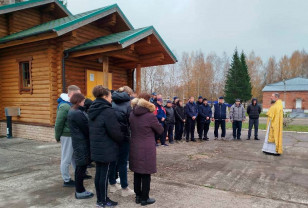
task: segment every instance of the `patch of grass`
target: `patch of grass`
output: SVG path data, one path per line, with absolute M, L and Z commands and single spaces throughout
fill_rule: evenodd
M 283 128 L 284 131 L 291 131 L 304 132 L 308 132 L 308 126 L 306 125 L 288 125 L 288 126 Z M 262 130 L 266 130 L 266 124 L 259 123 L 259 129 Z M 242 128 L 244 129 L 248 129 L 249 127 L 249 123 L 248 125 L 247 121 L 243 123 Z M 226 124 L 226 128 L 228 129 L 232 129 L 232 124 L 233 123 L 229 122 Z M 211 127 L 214 127 L 214 122 L 211 122 Z
M 203 185 L 204 187 L 214 189 L 212 188 L 216 188 L 212 185 Z

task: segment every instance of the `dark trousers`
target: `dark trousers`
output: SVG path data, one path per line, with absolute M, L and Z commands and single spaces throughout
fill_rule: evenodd
M 204 122 L 206 123 L 201 123 L 200 129 L 199 138 L 202 138 L 203 135 L 204 132 L 204 137 L 203 138 L 209 138 L 207 136 L 209 130 L 210 122 Z
M 249 123 L 248 138 L 252 137 L 251 136 L 251 132 L 254 125 L 254 132 L 255 138 L 258 138 L 258 133 L 259 119 L 249 119 Z
M 174 124 L 165 124 L 164 127 L 164 139 L 166 142 L 166 138 L 168 135 L 169 142 L 173 142 L 173 136 Z
M 162 135 L 155 134 L 155 141 L 157 145 L 157 140 L 160 140 L 162 146 L 163 145 L 165 144 L 165 139 L 167 138 L 164 137 L 164 133 L 160 134 Z M 164 123 L 161 123 L 162 127 L 164 127 Z
M 108 181 L 110 169 L 110 163 L 104 163 L 96 162 L 96 170 L 95 181 L 95 185 L 97 197 L 97 202 L 105 202 L 107 201 L 108 187 Z
M 175 140 L 179 140 L 178 141 L 182 139 L 184 128 L 183 130 L 184 126 L 184 123 L 180 121 L 177 121 L 175 125 Z
M 194 140 L 195 122 L 196 121 L 191 118 L 189 116 L 187 119 L 186 134 L 186 140 L 189 140 L 189 136 L 191 136 L 191 140 Z
M 86 173 L 87 165 L 83 166 L 78 166 L 77 164 L 75 171 L 75 188 L 77 193 L 81 193 L 86 191 L 85 190 L 83 183 L 85 174 Z
M 134 191 L 136 195 L 137 196 L 141 197 L 142 202 L 143 201 L 145 201 L 150 198 L 149 197 L 150 188 L 151 176 L 150 174 L 144 174 L 134 173 Z
M 201 131 L 203 123 L 202 124 L 200 120 L 198 116 L 196 120 L 197 124 L 197 132 L 199 136 L 200 139 L 200 135 L 202 130 Z
M 233 138 L 235 138 L 240 139 L 241 135 L 242 123 L 242 121 L 233 121 L 232 125 L 233 129 Z
M 121 183 L 121 187 L 124 189 L 128 187 L 127 172 L 127 164 L 129 153 L 129 143 L 128 141 L 124 141 L 124 142 L 120 144 L 119 149 L 119 158 L 117 162 L 112 162 L 110 165 L 110 172 L 109 183 L 112 185 L 116 184 L 117 172 L 117 168 L 119 172 L 120 181 Z
M 225 120 L 215 120 L 215 125 L 214 136 L 218 138 L 218 132 L 220 125 L 222 130 L 221 137 L 225 137 L 226 133 L 226 124 Z

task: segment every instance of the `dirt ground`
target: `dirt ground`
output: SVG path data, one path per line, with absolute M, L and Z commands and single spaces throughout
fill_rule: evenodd
M 158 173 L 152 176 L 151 190 L 150 195 L 158 201 L 149 207 L 183 208 L 228 207 L 267 207 L 271 208 L 298 207 L 308 207 L 308 134 L 290 133 L 284 133 L 284 154 L 278 157 L 263 154 L 261 150 L 263 141 L 246 140 L 240 141 L 214 141 L 191 143 L 183 143 L 157 148 L 158 168 Z M 63 188 L 59 169 L 60 159 L 60 143 L 47 143 L 22 139 L 12 139 L 0 138 L 0 207 L 95 207 L 96 198 L 85 200 L 75 200 L 73 188 Z M 111 199 L 119 202 L 119 207 L 141 207 L 134 203 L 134 197 L 122 198 L 119 193 L 109 195 Z M 87 189 L 95 192 L 93 180 L 87 180 L 85 184 Z M 132 173 L 129 171 L 129 184 L 132 189 Z M 93 177 L 95 173 L 94 168 L 88 170 Z M 231 139 L 231 131 L 227 132 L 227 138 Z M 264 131 L 260 131 L 260 138 L 264 138 Z M 210 129 L 210 138 L 213 138 L 213 129 Z M 243 138 L 247 136 L 247 131 L 243 131 Z

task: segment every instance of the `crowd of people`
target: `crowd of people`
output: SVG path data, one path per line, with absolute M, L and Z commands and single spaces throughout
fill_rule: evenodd
M 203 141 L 209 141 L 208 133 L 211 122 L 214 122 L 214 141 L 219 138 L 218 132 L 221 127 L 221 139 L 225 141 L 226 131 L 226 122 L 232 122 L 233 134 L 233 140 L 241 140 L 241 134 L 242 124 L 246 119 L 246 112 L 249 117 L 249 128 L 247 140 L 250 140 L 253 127 L 254 127 L 254 139 L 258 141 L 258 133 L 259 117 L 261 112 L 261 108 L 258 104 L 257 99 L 253 98 L 251 103 L 248 107 L 246 111 L 240 99 L 236 99 L 234 104 L 229 108 L 224 102 L 224 97 L 219 97 L 218 102 L 211 106 L 206 98 L 199 96 L 196 103 L 194 97 L 190 97 L 186 104 L 177 97 L 173 97 L 173 101 L 167 99 L 165 107 L 163 104 L 162 94 L 152 93 L 150 101 L 152 103 L 156 106 L 156 110 L 154 112 L 159 122 L 164 128 L 164 133 L 160 135 L 156 135 L 156 145 L 159 146 L 158 142 L 160 139 L 160 144 L 164 146 L 169 146 L 166 142 L 167 138 L 170 144 L 174 144 L 174 139 L 176 143 L 186 138 L 186 142 L 196 142 L 195 135 L 195 127 L 197 127 L 198 140 Z
M 94 197 L 94 193 L 87 191 L 84 185 L 84 179 L 92 178 L 87 173 L 87 168 L 93 167 L 91 162 L 95 162 L 96 171 L 95 176 L 95 185 L 97 200 L 97 207 L 111 207 L 119 204 L 108 197 L 108 184 L 110 193 L 121 191 L 121 196 L 126 197 L 135 194 L 135 202 L 143 206 L 155 203 L 155 199 L 149 197 L 151 174 L 157 173 L 156 164 L 156 148 L 161 145 L 168 146 L 167 142 L 171 144 L 177 143 L 183 140 L 195 142 L 195 127 L 196 125 L 199 141 L 209 141 L 208 133 L 211 121 L 214 122 L 215 127 L 214 134 L 217 141 L 219 127 L 221 127 L 221 138 L 225 140 L 226 130 L 226 122 L 231 121 L 233 125 L 233 137 L 236 141 L 241 139 L 242 122 L 246 119 L 245 110 L 238 98 L 229 110 L 222 97 L 219 97 L 218 102 L 211 107 L 206 98 L 199 96 L 197 102 L 191 96 L 185 105 L 178 97 L 174 97 L 173 101 L 167 100 L 165 105 L 161 95 L 143 93 L 136 95 L 132 89 L 127 86 L 122 87 L 115 91 L 111 91 L 101 85 L 94 87 L 93 91 L 94 101 L 85 98 L 78 86 L 70 85 L 67 94 L 63 93 L 58 100 L 58 107 L 55 128 L 55 139 L 61 143 L 61 163 L 60 168 L 65 187 L 75 187 L 75 199 L 85 199 Z M 249 116 L 249 130 L 247 139 L 251 138 L 251 128 L 255 128 L 255 139 L 258 140 L 258 121 L 261 110 L 255 98 L 246 110 Z M 129 160 L 129 169 L 134 173 L 134 190 L 130 190 L 127 177 L 128 167 Z M 69 170 L 71 164 L 75 171 L 75 181 L 71 179 Z M 116 182 L 119 176 L 120 185 Z

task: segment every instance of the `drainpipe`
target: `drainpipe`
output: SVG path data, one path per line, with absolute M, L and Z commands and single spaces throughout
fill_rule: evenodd
M 132 74 L 132 88 L 135 92 L 134 86 L 135 88 L 134 84 L 135 78 L 134 73 L 135 75 L 135 69 L 133 69 Z
M 66 86 L 65 71 L 66 73 L 65 66 L 65 59 L 67 59 L 69 55 L 67 51 L 66 54 L 65 52 L 62 60 L 62 83 L 63 87 L 62 92 L 65 93 L 66 91 Z

